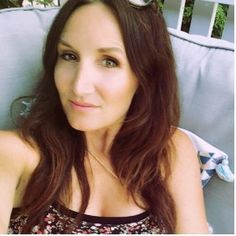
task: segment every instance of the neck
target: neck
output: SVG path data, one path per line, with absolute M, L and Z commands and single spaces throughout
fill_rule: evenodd
M 107 172 L 116 179 L 118 179 L 117 175 L 116 175 L 112 169 L 112 168 L 109 167 L 104 164 L 99 158 L 100 157 L 97 157 L 92 153 L 89 151 L 88 150 L 88 154 L 93 157 L 94 160 Z
M 92 159 L 88 159 L 90 163 L 90 167 L 92 171 L 93 172 L 97 170 L 97 168 L 94 168 L 94 164 L 96 167 L 97 163 L 106 172 L 110 174 L 113 178 L 118 179 L 118 178 L 114 172 L 112 166 L 109 152 L 110 152 L 111 147 L 115 136 L 117 132 L 111 131 L 112 130 L 108 130 L 104 131 L 100 131 L 86 132 L 85 135 L 87 143 L 88 152 L 88 156 L 92 157 Z
M 96 154 L 102 157 L 109 157 L 109 152 L 111 148 L 112 144 L 116 134 L 117 134 L 118 130 L 117 131 L 111 130 L 107 129 L 109 130 L 98 131 L 94 131 L 88 132 L 85 133 L 87 144 L 88 150 L 96 155 Z

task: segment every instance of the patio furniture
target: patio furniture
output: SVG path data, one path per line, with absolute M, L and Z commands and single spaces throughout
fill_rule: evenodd
M 234 45 L 229 42 L 196 35 L 192 35 L 170 28 L 170 33 L 176 60 L 179 83 L 181 104 L 181 127 L 189 130 L 198 135 L 205 140 L 228 154 L 231 169 L 233 169 L 234 163 L 234 140 L 233 108 L 234 106 Z M 10 106 L 13 100 L 18 97 L 32 94 L 32 89 L 35 85 L 42 71 L 42 67 L 41 58 L 46 35 L 53 19 L 58 10 L 57 8 L 20 8 L 16 9 L 6 9 L 0 11 L 0 86 L 1 90 L 0 97 L 0 129 L 10 129 L 15 127 L 10 115 Z M 208 219 L 214 230 L 214 233 L 234 233 L 234 205 L 233 201 L 234 197 L 233 184 L 224 182 L 216 176 L 213 177 L 204 189 L 205 200 Z

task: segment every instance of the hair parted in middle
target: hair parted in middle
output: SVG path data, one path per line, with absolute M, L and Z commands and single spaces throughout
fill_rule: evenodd
M 84 164 L 84 159 L 87 149 L 83 131 L 74 130 L 69 124 L 63 111 L 54 80 L 54 71 L 57 60 L 57 46 L 66 23 L 75 10 L 88 4 L 101 3 L 108 7 L 116 18 L 119 25 L 129 63 L 138 81 L 138 87 L 124 122 L 114 139 L 110 152 L 113 167 L 116 174 L 135 200 L 136 194 L 140 195 L 151 214 L 155 216 L 157 222 L 161 222 L 170 234 L 175 231 L 176 218 L 174 202 L 167 188 L 167 181 L 171 171 L 170 166 L 171 155 L 170 150 L 174 148 L 170 141 L 179 121 L 179 112 L 178 89 L 173 53 L 166 25 L 161 13 L 151 5 L 143 8 L 135 8 L 126 0 L 68 0 L 60 10 L 51 27 L 47 39 L 43 59 L 44 73 L 35 91 L 36 100 L 32 107 L 30 114 L 23 120 L 19 129 L 23 138 L 29 141 L 33 139 L 40 153 L 40 161 L 29 182 L 23 200 L 23 208 L 25 213 L 30 216 L 27 226 L 24 230 L 26 232 L 37 222 L 45 209 L 56 200 L 60 200 L 62 196 L 70 199 L 71 191 L 71 169 L 75 167 L 82 194 L 82 201 L 80 213 L 84 213 L 88 204 L 90 194 L 90 190 Z

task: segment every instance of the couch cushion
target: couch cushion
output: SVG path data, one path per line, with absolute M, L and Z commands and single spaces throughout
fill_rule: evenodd
M 169 29 L 176 60 L 181 103 L 181 127 L 191 131 L 229 155 L 229 163 L 232 170 L 234 169 L 234 74 L 234 45 L 226 41 L 195 35 L 191 35 L 173 29 Z M 208 220 L 213 227 L 214 233 L 234 233 L 234 187 L 232 183 L 226 183 L 221 180 L 215 175 L 209 182 L 204 191 Z
M 224 41 L 211 39 L 199 36 L 193 36 L 169 28 L 176 59 L 182 111 L 181 122 L 181 127 L 189 130 L 201 137 L 211 144 L 219 148 L 229 155 L 231 169 L 233 169 L 233 76 L 233 45 Z M 31 94 L 32 89 L 35 85 L 42 70 L 41 59 L 46 34 L 50 25 L 58 10 L 57 8 L 49 8 L 43 9 L 29 8 L 19 9 L 8 9 L 0 11 L 0 50 L 1 54 L 0 61 L 0 87 L 2 88 L 0 102 L 0 129 L 7 129 L 15 127 L 10 118 L 10 106 L 13 100 L 18 97 Z M 213 227 L 215 233 L 234 233 L 233 188 L 233 184 L 226 183 L 215 176 L 209 182 L 204 191 L 205 196 L 208 220 Z
M 179 85 L 182 111 L 181 122 L 181 126 L 192 131 L 216 146 L 222 149 L 233 158 L 233 128 L 234 86 L 234 45 L 226 41 L 203 37 L 203 36 L 192 35 L 172 29 L 169 29 L 175 54 L 179 81 Z
M 0 118 L 0 129 L 8 129 L 14 126 L 10 116 L 10 104 L 17 97 L 31 94 L 32 88 L 35 84 L 42 69 L 41 61 L 41 57 L 46 34 L 54 16 L 58 10 L 57 8 L 49 9 L 36 9 L 28 8 L 22 9 L 18 8 L 14 9 L 6 9 L 0 11 L 0 50 L 1 54 L 0 61 L 0 85 L 1 89 L 0 110 L 1 117 Z

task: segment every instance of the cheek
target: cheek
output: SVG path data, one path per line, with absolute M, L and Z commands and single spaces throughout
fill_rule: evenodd
M 59 91 L 59 89 L 60 85 L 59 87 L 60 80 L 59 76 L 60 74 L 58 70 L 57 65 L 55 68 L 54 75 L 54 79 L 57 90 Z
M 129 75 L 125 74 L 124 75 L 119 77 L 116 81 L 113 86 L 114 91 L 113 91 L 115 95 L 117 93 L 118 98 L 120 95 L 120 99 L 122 98 L 131 99 L 133 96 L 137 88 L 137 80 L 133 75 L 127 74 Z
M 70 72 L 65 68 L 58 63 L 55 68 L 54 75 L 55 84 L 57 89 L 59 93 L 60 94 L 66 91 L 69 87 L 71 80 L 72 76 L 71 74 L 71 70 Z
M 114 103 L 122 104 L 125 106 L 129 105 L 135 93 L 138 86 L 138 84 L 137 80 L 134 76 L 130 76 L 125 75 L 112 79 L 112 83 L 104 83 L 103 87 L 106 92 L 107 98 L 105 99 L 109 99 Z

